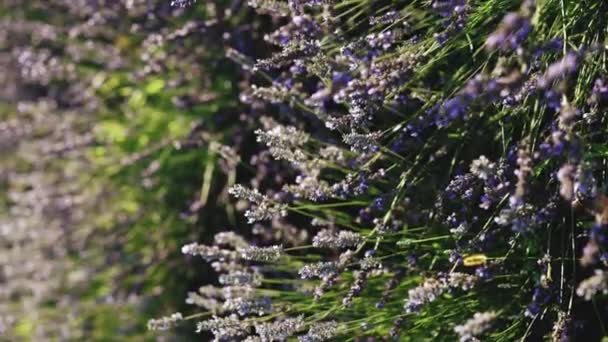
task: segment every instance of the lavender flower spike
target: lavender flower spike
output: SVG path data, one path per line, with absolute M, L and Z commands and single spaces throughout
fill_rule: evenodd
M 258 261 L 265 262 L 274 261 L 280 258 L 284 254 L 283 245 L 275 245 L 268 247 L 261 247 L 251 246 L 244 248 L 239 249 L 238 251 L 241 255 L 243 259 L 254 261 Z
M 596 269 L 594 275 L 582 281 L 579 285 L 576 291 L 577 295 L 584 298 L 586 301 L 590 300 L 598 293 L 608 294 L 608 272 L 602 270 Z
M 330 321 L 324 322 L 316 323 L 310 326 L 309 330 L 306 335 L 301 336 L 297 339 L 301 342 L 320 342 L 329 340 L 335 336 L 339 326 L 336 321 Z
M 304 324 L 303 318 L 304 317 L 300 316 L 295 318 L 287 318 L 283 320 L 270 323 L 256 323 L 255 328 L 262 342 L 267 342 L 284 340 L 291 336 L 296 332 L 302 328 Z
M 559 79 L 567 76 L 576 72 L 580 63 L 580 56 L 576 53 L 570 51 L 564 58 L 557 62 L 549 66 L 547 70 L 543 75 L 538 81 L 538 86 L 541 88 L 547 88 L 555 81 Z
M 179 321 L 183 320 L 181 313 L 177 312 L 168 317 L 164 317 L 157 319 L 152 319 L 148 321 L 147 326 L 148 330 L 157 331 L 162 331 L 167 330 L 175 326 Z
M 487 331 L 491 326 L 493 321 L 496 319 L 497 315 L 495 312 L 482 312 L 484 313 L 476 312 L 473 317 L 465 322 L 461 325 L 457 325 L 454 330 L 460 337 L 460 341 L 463 342 L 478 341 L 478 337 Z
M 336 233 L 326 229 L 320 231 L 313 239 L 313 247 L 342 248 L 355 247 L 364 241 L 364 238 L 359 234 L 354 232 L 346 231 L 340 231 Z
M 183 8 L 188 7 L 196 3 L 196 0 L 173 0 L 171 1 L 171 5 L 172 7 L 176 7 Z
M 489 161 L 485 156 L 481 155 L 480 157 L 472 162 L 470 168 L 471 173 L 477 176 L 481 179 L 485 180 L 489 178 L 496 169 L 496 164 Z
M 226 317 L 213 316 L 213 318 L 198 323 L 196 332 L 211 331 L 214 335 L 217 341 L 224 340 L 234 340 L 235 337 L 243 336 L 247 334 L 247 329 L 248 325 L 244 322 L 239 320 L 237 315 L 234 314 Z

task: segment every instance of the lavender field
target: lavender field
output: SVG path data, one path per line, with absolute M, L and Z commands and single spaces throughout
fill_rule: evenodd
M 0 341 L 171 341 L 264 342 L 379 341 L 608 341 L 608 2 L 599 0 L 75 0 L 0 0 Z

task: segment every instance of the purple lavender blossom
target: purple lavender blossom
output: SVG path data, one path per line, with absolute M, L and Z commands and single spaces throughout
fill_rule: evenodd
M 561 60 L 550 65 L 542 76 L 538 79 L 538 86 L 541 88 L 547 88 L 552 85 L 556 81 L 566 77 L 572 74 L 578 70 L 579 65 L 581 61 L 581 57 L 578 53 L 572 52 L 568 52 Z
M 500 24 L 499 29 L 489 36 L 486 41 L 486 48 L 493 50 L 499 50 L 505 52 L 515 50 L 521 47 L 521 45 L 526 39 L 532 29 L 529 18 L 518 13 L 508 13 Z

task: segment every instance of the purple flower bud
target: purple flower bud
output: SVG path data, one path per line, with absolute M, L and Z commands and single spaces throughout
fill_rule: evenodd
M 569 52 L 564 58 L 559 61 L 552 64 L 548 67 L 546 71 L 543 75 L 538 81 L 538 86 L 541 88 L 546 88 L 552 85 L 556 80 L 567 77 L 568 75 L 572 74 L 577 71 L 580 61 L 581 57 L 577 53 L 573 52 Z

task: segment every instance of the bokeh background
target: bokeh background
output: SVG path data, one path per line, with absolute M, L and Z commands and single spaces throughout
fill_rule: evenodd
M 185 293 L 213 280 L 214 275 L 197 263 L 189 264 L 179 250 L 186 242 L 211 240 L 214 232 L 238 227 L 243 221 L 227 201 L 226 187 L 236 181 L 236 165 L 218 157 L 218 142 L 243 147 L 253 138 L 246 136 L 248 122 L 237 93 L 249 80 L 226 55 L 226 47 L 233 47 L 251 57 L 263 56 L 264 50 L 256 48 L 267 23 L 239 1 L 206 1 L 185 11 L 164 0 L 1 0 L 0 9 L 0 340 L 13 341 L 69 340 L 136 341 L 174 336 L 181 341 L 194 334 L 192 327 L 163 334 L 146 332 L 147 319 L 183 309 Z M 246 148 L 240 158 L 248 158 Z

